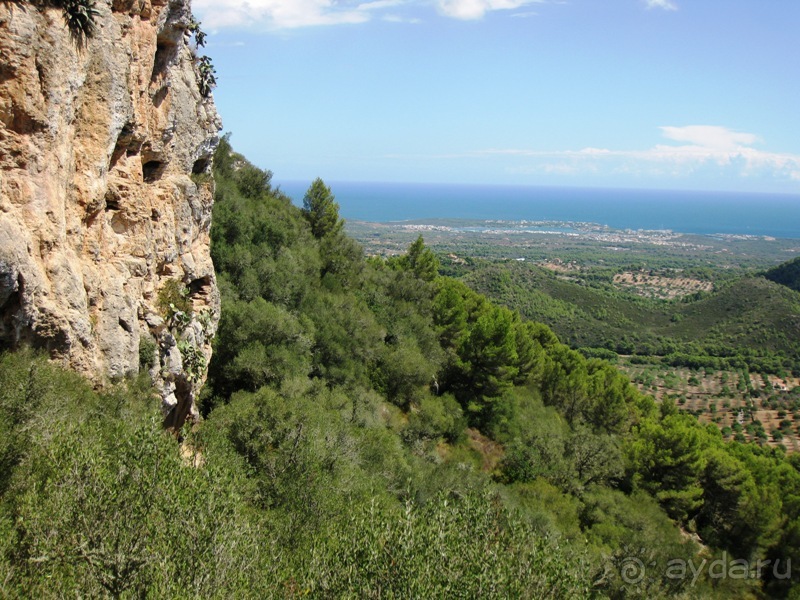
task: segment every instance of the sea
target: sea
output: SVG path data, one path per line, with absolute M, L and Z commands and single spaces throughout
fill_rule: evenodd
M 689 234 L 718 234 L 800 238 L 800 195 L 728 192 L 519 186 L 353 182 L 327 182 L 340 206 L 340 214 L 344 219 L 379 223 L 436 219 L 585 222 L 626 230 L 667 230 Z M 300 206 L 310 182 L 291 182 L 280 183 L 280 188 Z

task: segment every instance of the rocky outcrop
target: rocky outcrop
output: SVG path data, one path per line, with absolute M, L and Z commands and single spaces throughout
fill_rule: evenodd
M 93 378 L 99 385 L 148 368 L 160 391 L 170 426 L 180 426 L 187 415 L 195 414 L 194 399 L 204 380 L 219 313 L 219 297 L 209 250 L 209 233 L 213 195 L 210 163 L 220 125 L 212 100 L 199 94 L 196 58 L 188 30 L 191 20 L 189 0 L 101 0 L 96 3 L 95 32 L 90 38 L 77 36 L 66 25 L 63 10 L 33 3 L 0 1 L 0 315 L 0 337 L 7 347 L 27 343 L 47 350 L 52 357 Z

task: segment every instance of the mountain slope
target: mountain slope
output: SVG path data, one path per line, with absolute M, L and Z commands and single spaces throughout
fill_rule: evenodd
M 791 260 L 765 272 L 765 277 L 770 280 L 790 288 L 791 289 L 800 292 L 800 257 Z
M 741 357 L 755 370 L 800 370 L 800 296 L 785 287 L 761 277 L 748 277 L 727 284 L 717 291 L 680 302 L 660 302 L 632 297 L 618 292 L 609 286 L 592 287 L 565 280 L 539 267 L 515 263 L 480 263 L 462 278 L 477 290 L 532 319 L 546 324 L 573 347 L 607 348 L 623 354 L 668 355 L 676 352 L 721 357 Z

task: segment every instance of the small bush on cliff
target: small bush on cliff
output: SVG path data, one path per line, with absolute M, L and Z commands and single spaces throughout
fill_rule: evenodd
M 196 48 L 204 47 L 206 42 L 207 35 L 201 28 L 201 23 L 192 15 L 192 19 L 187 29 L 187 31 L 190 36 L 194 36 Z
M 217 83 L 216 78 L 216 71 L 209 56 L 202 56 L 197 60 L 198 81 L 199 91 L 204 98 L 207 98 Z
M 206 370 L 206 361 L 205 357 L 197 348 L 187 341 L 179 341 L 178 348 L 182 357 L 183 365 L 187 378 L 191 382 L 200 381 Z
M 139 349 L 139 361 L 140 369 L 148 370 L 155 365 L 157 347 L 155 341 L 149 337 L 143 336 L 140 338 Z
M 66 22 L 72 33 L 77 38 L 90 37 L 96 32 L 96 18 L 99 13 L 93 0 L 57 0 L 56 5 L 61 7 L 64 11 L 64 15 Z
M 186 315 L 191 315 L 193 310 L 192 303 L 189 294 L 189 290 L 180 281 L 173 279 L 168 279 L 158 293 L 157 305 L 162 315 L 168 322 L 172 321 L 178 313 L 182 313 Z

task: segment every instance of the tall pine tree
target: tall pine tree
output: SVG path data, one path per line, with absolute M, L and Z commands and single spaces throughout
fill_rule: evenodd
M 335 198 L 330 189 L 321 178 L 317 178 L 308 189 L 303 200 L 303 214 L 310 224 L 314 237 L 320 239 L 341 232 L 344 223 L 339 216 L 339 205 L 335 202 Z

